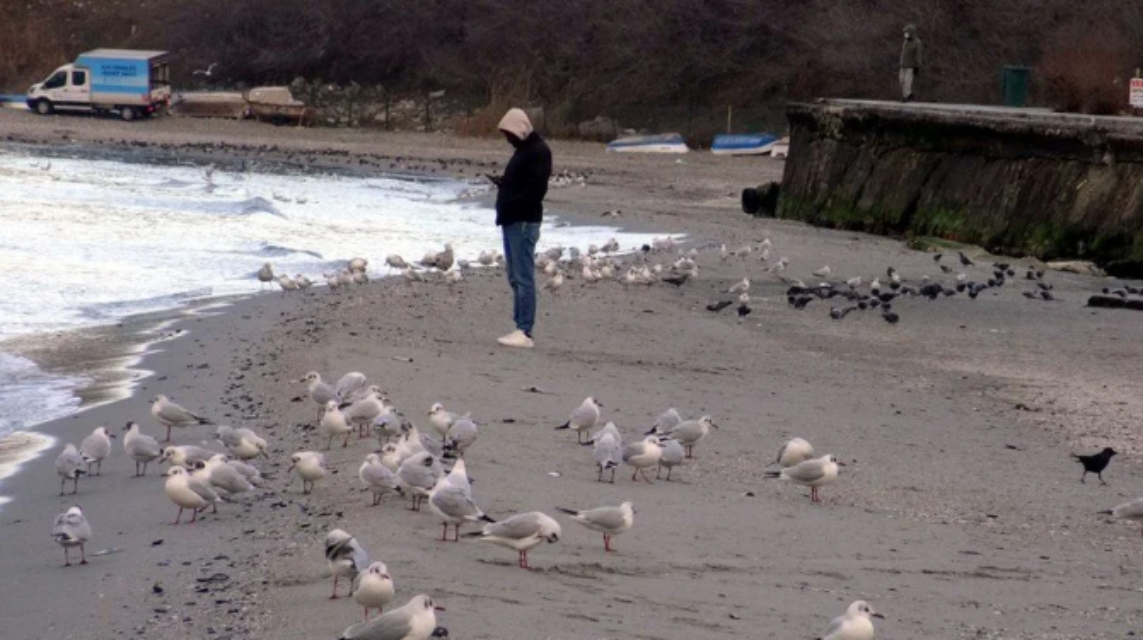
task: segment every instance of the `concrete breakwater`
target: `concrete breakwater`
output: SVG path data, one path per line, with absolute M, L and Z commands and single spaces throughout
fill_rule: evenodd
M 825 101 L 812 104 L 793 104 L 787 109 L 792 139 L 781 188 L 777 215 L 817 225 L 895 235 L 934 236 L 982 246 L 993 252 L 1046 259 L 1077 258 L 1091 260 L 1121 275 L 1139 275 L 1143 268 L 1143 120 L 1058 114 L 1044 111 L 949 105 L 923 105 L 852 101 Z

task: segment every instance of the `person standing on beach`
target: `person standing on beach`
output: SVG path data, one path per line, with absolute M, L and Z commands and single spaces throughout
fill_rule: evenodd
M 496 223 L 502 230 L 504 250 L 508 279 L 514 295 L 514 318 L 516 330 L 498 339 L 499 344 L 511 347 L 532 348 L 534 344 L 532 333 L 534 327 L 536 307 L 535 272 L 535 250 L 540 234 L 544 200 L 552 170 L 552 159 L 549 147 L 536 132 L 526 113 L 522 109 L 514 108 L 509 110 L 499 123 L 498 128 L 515 150 L 505 169 L 503 176 L 488 176 L 498 188 L 496 203 Z
M 919 73 L 922 63 L 922 42 L 917 36 L 917 30 L 914 25 L 910 24 L 904 28 L 904 41 L 900 58 L 899 81 L 901 88 L 903 102 L 909 102 L 914 99 L 913 86 L 916 77 Z

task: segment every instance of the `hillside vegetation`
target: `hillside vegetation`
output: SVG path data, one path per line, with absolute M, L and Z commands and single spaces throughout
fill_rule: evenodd
M 1041 103 L 1087 111 L 1116 111 L 1126 96 L 1125 84 L 1143 52 L 1143 4 L 1118 0 L 1003 0 L 996 2 L 949 0 L 570 0 L 555 2 L 508 0 L 23 0 L 0 5 L 0 88 L 18 92 L 82 50 L 98 47 L 158 48 L 171 51 L 176 85 L 195 86 L 206 84 L 190 70 L 218 64 L 209 86 L 227 87 L 289 82 L 298 77 L 343 85 L 382 86 L 396 94 L 419 95 L 442 89 L 475 107 L 512 102 L 546 106 L 548 113 L 572 123 L 623 108 L 670 109 L 718 113 L 731 104 L 743 109 L 820 96 L 893 98 L 902 26 L 915 23 L 925 44 L 926 66 L 917 84 L 921 99 L 961 102 L 998 102 L 1000 69 L 1007 63 L 1036 67 L 1035 99 Z

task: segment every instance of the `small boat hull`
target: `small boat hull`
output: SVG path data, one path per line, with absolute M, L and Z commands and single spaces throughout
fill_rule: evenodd
M 780 139 L 776 136 L 771 134 L 762 133 L 758 134 L 723 134 L 715 136 L 711 149 L 712 153 L 716 155 L 766 155 L 770 154 L 774 146 Z
M 639 136 L 631 136 L 617 139 L 607 145 L 607 152 L 630 153 L 669 153 L 681 154 L 689 151 L 684 139 L 680 134 L 663 134 L 659 135 Z

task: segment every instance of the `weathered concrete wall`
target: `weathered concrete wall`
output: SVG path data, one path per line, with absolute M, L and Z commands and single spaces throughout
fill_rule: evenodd
M 792 105 L 788 111 L 792 140 L 781 189 L 778 215 L 819 225 L 891 234 L 936 236 L 980 245 L 999 253 L 1036 256 L 1043 259 L 1082 258 L 1105 264 L 1124 260 L 1143 261 L 1143 121 L 1120 118 L 1097 118 L 1005 109 L 950 107 L 840 101 Z

